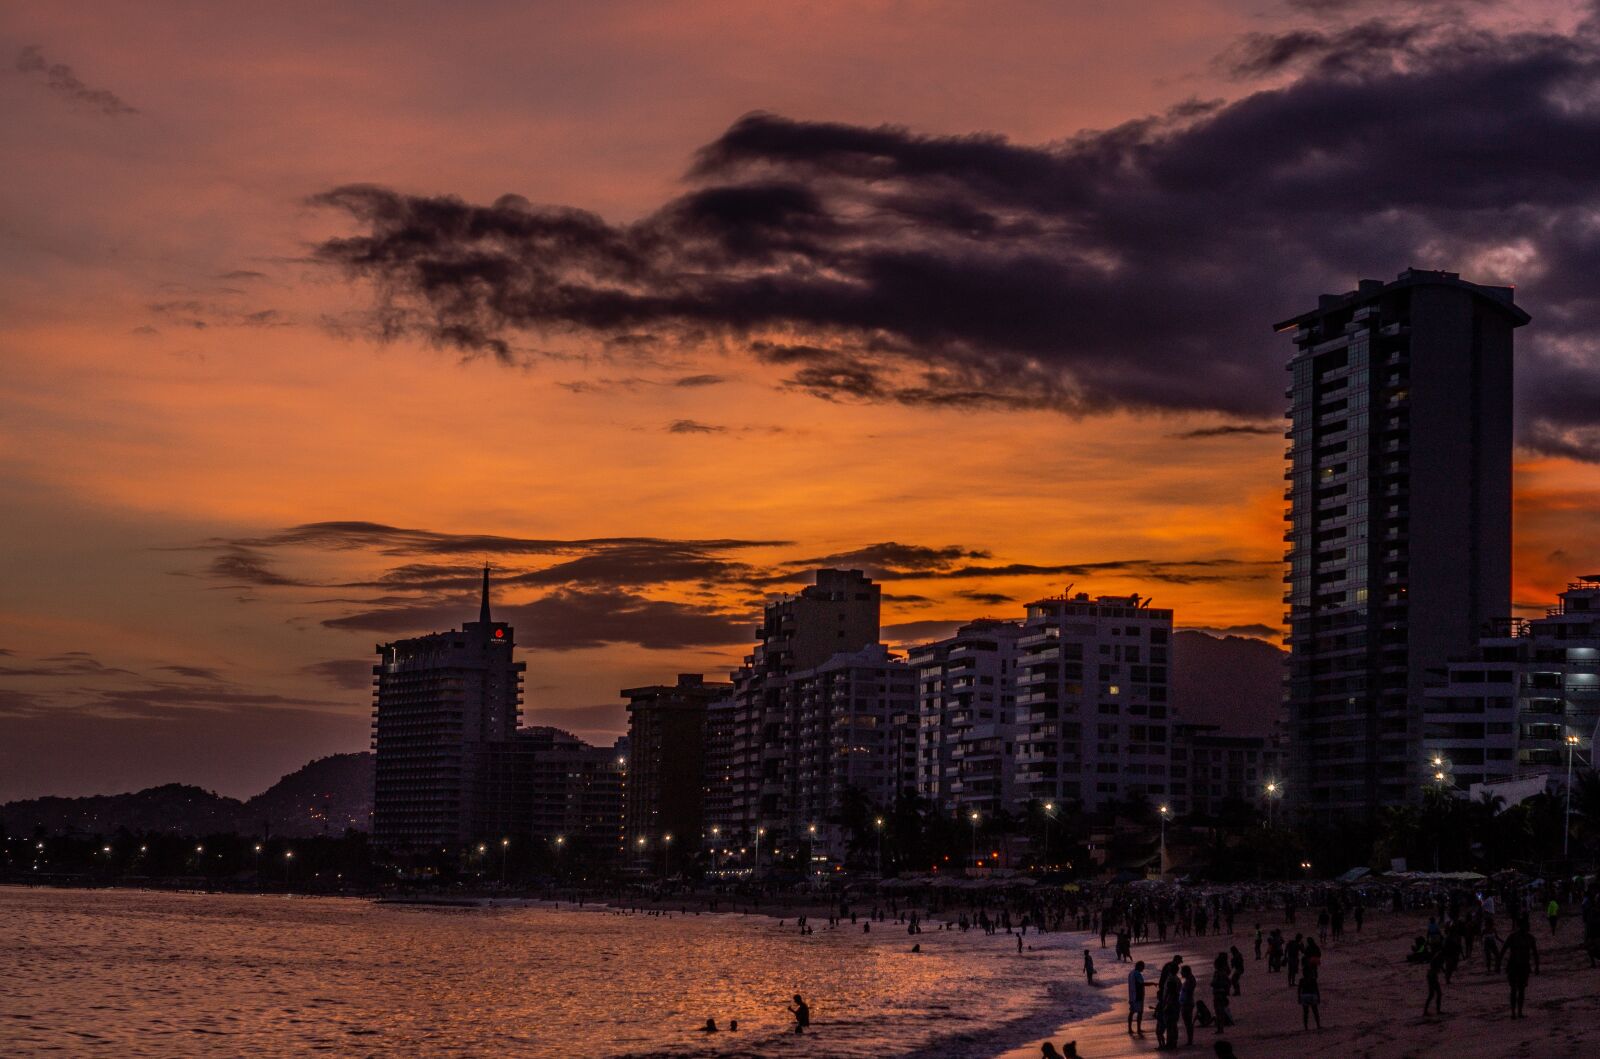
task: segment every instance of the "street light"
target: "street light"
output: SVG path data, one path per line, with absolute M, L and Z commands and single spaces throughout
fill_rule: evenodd
M 980 820 L 980 814 L 976 811 L 972 811 L 969 816 L 972 828 L 972 861 L 974 869 L 977 867 L 978 860 L 977 851 L 977 843 L 978 827 Z
M 670 877 L 670 846 L 673 837 L 671 833 L 665 833 L 663 840 L 664 859 L 663 874 L 663 879 Z
M 1158 809 L 1160 820 L 1160 837 L 1159 874 L 1164 876 L 1166 863 L 1165 844 L 1165 827 L 1171 809 L 1168 805 L 1163 804 Z
M 882 816 L 875 817 L 875 825 L 877 832 L 877 872 L 881 879 L 883 872 L 883 840 L 885 821 Z
M 1276 780 L 1267 782 L 1265 788 L 1265 792 L 1267 797 L 1269 816 L 1269 831 L 1273 828 L 1273 815 L 1274 802 L 1279 797 L 1282 787 Z
M 1573 756 L 1580 740 L 1578 735 L 1569 733 L 1564 737 L 1568 753 L 1566 789 L 1565 821 L 1563 839 L 1563 858 L 1568 855 L 1570 836 L 1570 828 Z
M 502 855 L 502 881 L 503 885 L 508 883 L 508 856 L 510 841 L 508 837 L 503 837 L 501 841 Z
M 808 874 L 814 873 L 815 867 L 815 859 L 814 848 L 817 829 L 815 824 L 808 825 L 807 858 L 806 870 Z
M 752 872 L 752 879 L 759 878 L 760 856 L 760 851 L 761 841 L 766 829 L 758 827 L 756 831 L 755 851 L 754 864 Z
M 1051 840 L 1051 826 L 1055 817 L 1055 803 L 1051 801 L 1043 804 L 1043 810 L 1046 817 L 1045 838 L 1045 859 L 1047 868 L 1050 862 Z

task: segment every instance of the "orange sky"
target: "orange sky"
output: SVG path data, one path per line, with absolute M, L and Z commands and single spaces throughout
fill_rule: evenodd
M 191 4 L 9 5 L 0 15 L 0 48 L 29 47 L 137 111 L 116 114 L 31 72 L 1 71 L 0 189 L 0 496 L 0 797 L 107 792 L 178 779 L 248 795 L 312 756 L 365 747 L 368 703 L 361 681 L 331 679 L 318 663 L 364 661 L 382 633 L 320 624 L 364 608 L 375 592 L 330 589 L 418 559 L 359 548 L 276 546 L 262 550 L 292 586 L 208 576 L 217 541 L 259 537 L 306 522 L 356 520 L 456 534 L 566 539 L 617 537 L 791 541 L 741 550 L 739 559 L 763 567 L 888 541 L 989 552 L 983 565 L 1238 560 L 1225 581 L 1183 584 L 1120 573 L 893 581 L 885 624 L 1019 613 L 1021 602 L 1062 588 L 1151 594 L 1186 626 L 1278 625 L 1282 437 L 1176 438 L 1213 417 L 938 410 L 820 401 L 714 342 L 643 361 L 578 336 L 548 336 L 535 367 L 513 370 L 404 339 L 382 346 L 347 329 L 371 295 L 306 259 L 343 222 L 302 202 L 333 185 L 362 181 L 486 202 L 507 191 L 627 221 L 675 193 L 692 152 L 749 110 L 947 133 L 989 130 L 1037 144 L 1157 111 L 1186 97 L 1236 94 L 1209 63 L 1238 33 L 1276 23 L 1255 2 L 1002 3 L 466 5 Z M 736 645 L 651 648 L 632 642 L 549 651 L 527 637 L 529 722 L 558 722 L 594 739 L 620 728 L 615 690 L 687 671 L 724 671 L 743 651 Z M 1516 600 L 1542 606 L 1569 576 L 1600 567 L 1591 526 L 1600 470 L 1544 457 L 1519 466 Z M 649 598 L 749 614 L 758 588 L 665 581 L 636 588 Z M 674 386 L 697 373 L 724 377 L 720 385 Z M 532 601 L 545 589 L 506 590 L 505 603 Z M 523 569 L 551 559 L 487 557 Z M 715 429 L 672 433 L 676 420 Z

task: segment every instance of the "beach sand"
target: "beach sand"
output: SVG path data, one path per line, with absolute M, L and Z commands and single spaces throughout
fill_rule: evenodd
M 1194 1047 L 1180 1047 L 1178 1054 L 1211 1056 L 1217 1039 L 1232 1041 L 1240 1059 L 1285 1059 L 1298 1056 L 1332 1056 L 1371 1059 L 1495 1059 L 1600 1056 L 1600 969 L 1592 968 L 1580 947 L 1583 926 L 1575 918 L 1564 921 L 1553 939 L 1544 921 L 1533 923 L 1543 971 L 1532 978 L 1527 993 L 1525 1020 L 1510 1019 L 1506 978 L 1487 973 L 1477 948 L 1445 988 L 1445 1015 L 1422 1017 L 1426 989 L 1424 966 L 1403 962 L 1413 938 L 1425 928 L 1426 915 L 1377 913 L 1369 915 L 1363 932 L 1324 946 L 1321 985 L 1323 1030 L 1302 1031 L 1297 992 L 1253 958 L 1254 919 L 1240 918 L 1238 934 L 1134 945 L 1134 959 L 1144 960 L 1152 997 L 1161 964 L 1177 952 L 1194 967 L 1201 983 L 1200 997 L 1209 1004 L 1210 963 L 1217 953 L 1236 943 L 1247 959 L 1241 996 L 1232 999 L 1232 1013 L 1238 1024 L 1219 1037 L 1213 1029 L 1196 1028 Z M 1065 1026 L 1050 1038 L 1057 1046 L 1074 1039 L 1084 1059 L 1113 1059 L 1157 1053 L 1153 1016 L 1145 1010 L 1145 1038 L 1133 1039 L 1126 1034 L 1126 976 L 1132 965 L 1115 963 L 1111 948 L 1101 952 L 1097 935 L 1089 944 L 1113 1009 L 1099 1016 Z M 1002 1059 L 1039 1059 L 1040 1041 L 1003 1054 Z M 1286 932 L 1306 931 L 1307 912 L 1302 908 L 1298 924 Z M 1262 925 L 1284 927 L 1281 914 Z M 1075 960 L 1071 973 L 1081 983 Z

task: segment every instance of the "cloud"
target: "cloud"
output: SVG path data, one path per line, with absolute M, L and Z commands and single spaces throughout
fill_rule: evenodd
M 954 635 L 963 625 L 967 624 L 967 620 L 924 620 L 884 625 L 881 630 L 881 635 L 884 642 L 897 645 L 929 642 Z
M 268 559 L 254 549 L 240 546 L 231 546 L 224 552 L 214 557 L 206 570 L 208 576 L 236 585 L 267 587 L 304 587 L 310 583 L 280 574 L 273 570 Z
M 901 576 L 910 576 L 916 572 L 946 570 L 961 560 L 990 558 L 990 552 L 954 545 L 934 547 L 889 541 L 815 557 L 788 561 L 784 565 L 792 569 L 827 567 L 860 567 L 869 571 L 889 572 Z
M 485 555 L 569 554 L 614 547 L 646 547 L 657 544 L 695 547 L 711 550 L 727 550 L 782 545 L 790 542 L 777 540 L 714 539 L 671 541 L 653 537 L 626 537 L 559 539 L 531 538 L 471 533 L 457 533 L 391 526 L 380 523 L 353 520 L 306 523 L 257 537 L 214 538 L 201 547 L 243 548 L 308 547 L 332 550 L 373 549 L 386 555 Z
M 1392 275 L 1407 266 L 1454 269 L 1479 282 L 1514 282 L 1537 323 L 1520 336 L 1531 394 L 1559 345 L 1574 369 L 1595 375 L 1600 359 L 1590 325 L 1600 305 L 1592 277 L 1600 253 L 1600 34 L 1591 23 L 1570 34 L 1543 27 L 1496 31 L 1454 16 L 1446 5 L 1409 4 L 1387 17 L 1248 37 L 1227 59 L 1241 75 L 1273 74 L 1273 82 L 1226 102 L 1196 102 L 1049 145 L 1020 144 L 994 134 L 927 135 L 894 125 L 864 126 L 749 113 L 697 153 L 683 192 L 631 224 L 509 196 L 484 204 L 363 184 L 334 188 L 314 200 L 349 217 L 355 232 L 320 244 L 317 259 L 373 285 L 378 333 L 413 333 L 474 353 L 505 355 L 514 336 L 531 333 L 702 335 L 744 349 L 781 384 L 835 401 L 897 402 L 926 408 L 1047 408 L 1078 415 L 1116 410 L 1201 411 L 1254 420 L 1278 413 L 1289 347 L 1268 326 L 1361 276 Z M 1599 421 L 1593 406 L 1562 419 L 1523 397 L 1524 436 L 1538 443 Z M 1361 19 L 1361 8 L 1342 3 L 1319 7 Z M 1562 451 L 1585 459 L 1591 448 L 1563 442 Z
M 696 374 L 678 378 L 673 382 L 674 386 L 682 388 L 700 388 L 722 384 L 727 381 L 723 376 L 712 374 Z
M 1189 560 L 1125 559 L 1054 565 L 1014 563 L 999 565 L 966 565 L 944 569 L 903 571 L 897 570 L 880 571 L 879 578 L 886 580 L 937 580 L 1018 577 L 1089 577 L 1105 574 L 1122 574 L 1144 580 L 1176 584 L 1208 584 L 1256 580 L 1277 575 L 1282 563 L 1219 558 Z
M 728 428 L 724 426 L 703 423 L 692 419 L 680 419 L 672 422 L 665 428 L 669 433 L 678 434 L 711 434 L 726 433 Z
M 23 677 L 73 678 L 123 676 L 133 675 L 130 670 L 105 665 L 88 652 L 80 651 L 71 651 L 42 657 L 28 665 L 0 665 L 0 678 Z M 5 651 L 0 654 L 13 657 L 15 652 Z
M 226 680 L 216 668 L 193 665 L 179 665 L 173 664 L 154 667 L 160 672 L 169 672 L 192 680 L 205 681 L 216 683 L 224 682 Z
M 967 600 L 989 606 L 995 606 L 1016 601 L 1015 597 L 995 592 L 985 592 L 969 590 L 958 590 L 954 595 Z
M 111 117 L 137 114 L 138 110 L 107 89 L 88 87 L 67 64 L 47 62 L 39 46 L 29 45 L 21 49 L 15 60 L 15 69 L 21 74 L 42 74 L 48 89 L 76 105 L 87 107 Z
M 312 663 L 302 667 L 301 671 L 341 688 L 352 690 L 370 690 L 372 683 L 372 661 L 362 660 L 336 659 Z
M 1214 426 L 1194 429 L 1170 435 L 1174 440 L 1200 440 L 1219 437 L 1244 436 L 1281 436 L 1284 430 L 1283 426 L 1275 426 L 1251 424 L 1225 424 Z
M 498 606 L 495 617 L 516 627 L 520 643 L 528 650 L 566 651 L 626 642 L 650 649 L 679 649 L 689 647 L 721 647 L 750 641 L 755 622 L 754 616 L 734 614 L 715 607 L 650 599 L 620 590 L 559 589 L 531 602 Z M 476 601 L 464 596 L 372 609 L 322 621 L 324 627 L 396 634 L 408 634 L 453 627 Z

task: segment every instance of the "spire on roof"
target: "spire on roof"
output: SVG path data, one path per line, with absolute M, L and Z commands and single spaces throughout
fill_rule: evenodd
M 486 560 L 483 571 L 482 590 L 479 619 L 479 623 L 486 625 L 491 622 L 491 616 L 489 596 L 489 565 Z

